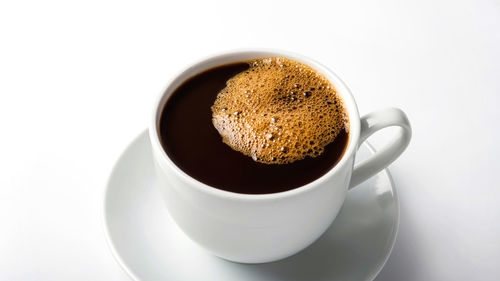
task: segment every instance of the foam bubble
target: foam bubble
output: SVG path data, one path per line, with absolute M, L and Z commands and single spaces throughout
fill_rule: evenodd
M 251 157 L 256 161 L 268 164 L 286 164 L 309 157 L 316 157 L 322 154 L 325 146 L 332 142 L 341 130 L 348 130 L 348 119 L 341 100 L 332 84 L 320 73 L 305 64 L 286 58 L 278 57 L 270 57 L 248 61 L 249 69 L 240 73 L 227 81 L 227 85 L 218 95 L 212 107 L 212 122 L 222 137 L 223 142 L 227 144 L 233 149 Z

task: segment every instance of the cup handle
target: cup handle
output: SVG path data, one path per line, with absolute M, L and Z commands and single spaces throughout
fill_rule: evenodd
M 361 129 L 358 149 L 364 141 L 374 133 L 384 128 L 394 126 L 401 127 L 394 139 L 379 150 L 373 155 L 355 166 L 352 175 L 349 188 L 352 188 L 363 182 L 385 168 L 401 155 L 408 145 L 410 141 L 412 133 L 411 126 L 405 113 L 401 110 L 397 108 L 388 108 L 370 113 L 362 117 L 360 121 Z

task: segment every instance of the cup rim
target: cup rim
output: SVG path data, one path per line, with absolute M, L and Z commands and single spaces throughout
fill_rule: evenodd
M 261 200 L 270 200 L 293 196 L 310 191 L 323 184 L 326 180 L 334 175 L 345 166 L 349 164 L 348 160 L 357 150 L 360 132 L 360 119 L 357 105 L 350 90 L 337 74 L 322 64 L 308 57 L 295 53 L 276 49 L 260 48 L 252 48 L 250 49 L 240 49 L 225 51 L 206 56 L 191 63 L 171 78 L 157 98 L 154 104 L 152 122 L 148 130 L 152 146 L 159 149 L 153 149 L 153 153 L 161 153 L 157 157 L 161 157 L 169 166 L 174 172 L 178 176 L 196 189 L 206 194 L 228 199 L 248 201 Z M 340 96 L 347 111 L 349 119 L 349 135 L 347 147 L 339 162 L 324 174 L 318 178 L 304 185 L 285 191 L 266 194 L 245 194 L 222 190 L 204 183 L 190 176 L 174 163 L 163 148 L 160 140 L 159 131 L 159 118 L 166 102 L 172 93 L 185 81 L 189 78 L 203 71 L 215 66 L 228 63 L 242 61 L 253 58 L 259 58 L 261 57 L 286 57 L 306 64 L 326 76 L 328 80 L 332 83 Z M 212 63 L 211 66 L 201 68 L 202 64 Z M 215 63 L 222 60 L 228 61 Z M 245 57 L 238 60 L 237 57 Z

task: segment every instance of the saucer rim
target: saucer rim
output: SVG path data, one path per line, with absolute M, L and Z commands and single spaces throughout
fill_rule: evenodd
M 122 151 L 112 167 L 103 190 L 101 205 L 101 223 L 104 233 L 106 243 L 114 259 L 130 278 L 135 281 L 146 281 L 139 278 L 126 264 L 122 257 L 118 252 L 111 236 L 109 226 L 109 219 L 106 212 L 109 199 L 109 187 L 118 166 L 126 155 L 141 137 L 145 134 L 149 139 L 148 129 L 145 129 L 135 137 Z M 394 200 L 396 215 L 393 230 L 390 237 L 392 243 L 381 260 L 367 276 L 366 280 L 359 280 L 362 281 L 373 281 L 379 274 L 384 267 L 390 257 L 396 242 L 399 229 L 400 219 L 400 206 L 399 195 L 394 183 L 393 178 L 387 166 L 386 168 L 376 174 L 385 173 L 389 180 Z M 376 152 L 376 150 L 367 140 L 358 145 L 365 145 L 372 154 Z

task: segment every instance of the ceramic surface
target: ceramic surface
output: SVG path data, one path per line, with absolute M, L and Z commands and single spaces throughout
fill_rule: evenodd
M 156 184 L 151 147 L 147 133 L 143 132 L 125 151 L 117 162 L 108 182 L 104 200 L 104 221 L 107 240 L 117 261 L 134 280 L 212 280 L 223 281 L 238 280 L 242 281 L 259 280 L 271 281 L 286 280 L 331 280 L 373 280 L 386 262 L 395 240 L 399 217 L 398 198 L 387 168 L 349 192 L 341 210 L 335 221 L 317 241 L 296 255 L 277 262 L 262 264 L 243 264 L 230 262 L 216 257 L 203 250 L 185 235 L 171 219 L 165 207 Z M 357 155 L 357 161 L 365 159 L 375 152 L 365 143 L 361 146 Z

